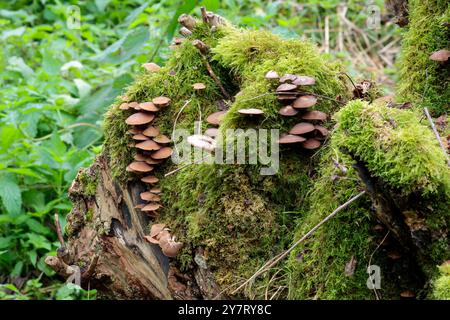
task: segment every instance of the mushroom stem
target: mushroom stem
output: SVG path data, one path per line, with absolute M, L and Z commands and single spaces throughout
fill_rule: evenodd
M 182 26 L 188 28 L 186 29 L 192 30 L 195 28 L 196 24 L 196 19 L 191 16 L 187 14 L 183 14 L 179 16 L 178 21 Z
M 201 8 L 200 8 L 203 21 L 206 24 L 208 24 L 208 20 L 206 8 L 202 6 Z
M 450 159 L 446 150 L 443 144 L 439 134 L 436 128 L 428 110 L 426 106 L 424 109 L 424 113 L 425 112 L 427 118 L 430 123 L 432 129 L 438 141 L 440 146 L 444 153 L 445 157 L 446 157 L 448 166 L 450 167 Z
M 209 50 L 209 48 L 203 41 L 196 39 L 197 40 L 193 40 L 192 43 L 202 54 L 207 54 Z

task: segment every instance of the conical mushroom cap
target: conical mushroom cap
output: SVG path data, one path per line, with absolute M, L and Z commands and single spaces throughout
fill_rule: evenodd
M 268 79 L 278 79 L 279 77 L 278 73 L 275 71 L 270 71 L 266 73 L 265 78 Z
M 154 141 L 161 144 L 166 144 L 171 142 L 171 139 L 170 138 L 166 136 L 161 134 L 162 135 L 159 135 L 153 138 L 153 142 Z
M 153 170 L 154 168 L 146 163 L 141 161 L 133 161 L 128 167 L 131 171 L 138 172 L 149 172 Z
M 278 140 L 279 145 L 280 144 L 289 144 L 303 142 L 307 140 L 304 137 L 296 135 L 288 134 L 283 136 Z
M 170 98 L 162 96 L 161 96 L 153 99 L 152 101 L 155 105 L 159 107 L 163 107 L 169 105 L 170 101 L 171 101 Z
M 295 100 L 292 106 L 297 109 L 308 108 L 315 105 L 317 103 L 317 99 L 315 96 L 311 95 L 303 95 L 305 96 L 301 96 Z
M 261 115 L 265 113 L 262 110 L 254 108 L 250 108 L 248 109 L 240 109 L 239 108 L 238 113 L 246 115 Z
M 310 138 L 312 139 L 307 139 L 306 141 L 302 143 L 303 148 L 313 150 L 311 149 L 316 149 L 320 147 L 321 144 L 320 141 Z
M 145 183 L 154 184 L 155 184 L 159 182 L 159 179 L 155 176 L 149 175 L 151 176 L 148 176 L 141 178 L 141 181 Z
M 210 137 L 213 138 L 217 137 L 218 133 L 219 135 L 219 130 L 216 128 L 209 128 L 205 130 L 205 135 Z
M 154 114 L 151 114 L 139 112 L 133 114 L 126 119 L 126 124 L 131 125 L 140 125 L 150 123 L 154 118 L 155 117 Z
M 161 147 L 155 142 L 151 140 L 146 140 L 146 141 L 136 144 L 135 147 L 142 150 L 149 151 L 159 150 Z
M 220 111 L 213 113 L 208 116 L 206 120 L 209 124 L 215 125 L 219 125 L 221 120 L 222 120 L 223 116 L 225 115 L 226 111 Z
M 159 135 L 160 133 L 159 129 L 153 126 L 150 126 L 142 132 L 145 135 L 149 137 L 155 137 Z
M 192 86 L 194 90 L 202 90 L 206 88 L 206 85 L 203 83 L 194 83 Z
M 170 147 L 164 147 L 153 153 L 152 153 L 151 157 L 154 159 L 164 159 L 168 158 L 172 155 L 173 151 Z
M 139 104 L 140 109 L 147 111 L 156 112 L 160 110 L 155 106 L 153 102 L 144 102 Z
M 140 141 L 144 141 L 149 139 L 148 137 L 142 134 L 137 134 L 132 137 L 135 140 Z
M 160 66 L 155 63 L 151 62 L 149 63 L 145 63 L 142 65 L 147 71 L 152 72 L 158 72 L 161 68 Z
M 277 87 L 276 91 L 279 92 L 285 92 L 294 90 L 298 87 L 296 85 L 287 83 L 284 83 Z
M 156 211 L 163 206 L 159 205 L 161 204 L 155 203 L 151 203 L 149 204 L 148 204 L 141 209 L 141 211 L 148 212 L 152 212 Z
M 128 110 L 130 108 L 128 103 L 124 102 L 125 103 L 121 103 L 119 107 L 120 110 Z
M 293 80 L 292 84 L 304 86 L 309 85 L 314 85 L 315 83 L 315 79 L 311 77 L 307 76 L 297 76 L 295 80 Z
M 314 125 L 310 123 L 304 122 L 300 122 L 302 123 L 298 123 L 288 132 L 291 134 L 298 135 L 310 132 L 315 130 Z
M 433 53 L 430 57 L 430 59 L 434 61 L 443 62 L 448 61 L 448 60 L 450 56 L 450 51 L 445 49 L 441 49 Z
M 288 105 L 288 106 L 281 108 L 278 113 L 281 115 L 286 116 L 294 116 L 298 114 L 298 110 L 294 109 L 292 106 Z
M 156 194 L 152 193 L 148 191 L 147 191 L 140 194 L 141 199 L 147 201 L 159 202 L 161 200 L 159 196 Z
M 312 120 L 325 121 L 327 118 L 327 114 L 323 112 L 316 110 L 312 111 L 309 111 L 302 115 L 302 119 L 307 120 Z

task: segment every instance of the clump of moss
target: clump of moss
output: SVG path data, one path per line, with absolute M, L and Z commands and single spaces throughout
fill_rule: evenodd
M 432 298 L 442 300 L 450 300 L 450 263 L 446 262 L 438 268 L 440 273 L 439 277 L 434 281 L 433 286 L 433 293 Z
M 92 197 L 95 196 L 97 188 L 98 181 L 98 177 L 97 172 L 88 172 L 88 170 L 84 169 L 79 172 L 78 181 L 81 185 L 81 189 L 84 196 Z
M 401 56 L 399 63 L 400 74 L 397 91 L 397 98 L 403 102 L 412 102 L 415 107 L 428 107 L 436 116 L 447 111 L 450 98 L 449 82 L 450 76 L 450 68 L 435 61 L 429 60 L 429 56 L 437 50 L 450 48 L 450 29 L 444 24 L 450 20 L 450 8 L 447 0 L 411 0 L 408 2 L 409 10 L 409 23 L 403 38 Z

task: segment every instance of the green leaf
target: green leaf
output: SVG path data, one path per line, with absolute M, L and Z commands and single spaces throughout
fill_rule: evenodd
M 28 251 L 27 254 L 28 255 L 33 266 L 36 266 L 37 260 L 37 252 L 34 250 L 30 251 Z
M 27 235 L 29 239 L 29 243 L 31 243 L 35 249 L 42 249 L 51 250 L 51 245 L 50 243 L 44 236 L 32 233 L 27 233 Z
M 13 277 L 17 277 L 21 275 L 23 269 L 24 263 L 22 261 L 18 261 L 15 265 L 13 269 L 10 274 Z
M 50 233 L 50 229 L 46 227 L 36 220 L 34 219 L 30 219 L 26 221 L 27 226 L 29 227 L 31 231 L 33 231 L 37 233 L 43 234 L 45 235 Z
M 178 18 L 181 14 L 185 13 L 189 13 L 196 7 L 199 2 L 199 0 L 191 0 L 187 1 L 180 1 L 180 3 L 174 15 L 173 16 L 171 21 L 166 31 L 166 38 L 167 40 L 171 40 L 178 25 Z
M 21 191 L 18 185 L 14 176 L 10 174 L 0 174 L 0 196 L 2 200 L 3 205 L 8 213 L 15 215 L 19 214 L 21 209 L 22 203 Z

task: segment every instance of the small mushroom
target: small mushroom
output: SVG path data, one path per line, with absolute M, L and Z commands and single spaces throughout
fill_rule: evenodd
M 216 136 L 219 134 L 219 130 L 216 128 L 210 128 L 206 129 L 204 134 L 212 138 L 218 137 Z
M 159 107 L 163 107 L 168 106 L 171 100 L 170 98 L 162 96 L 161 96 L 154 98 L 152 101 L 155 105 Z
M 134 157 L 135 160 L 138 161 L 145 161 L 146 157 L 144 155 L 137 153 Z
M 302 119 L 306 120 L 310 120 L 325 121 L 327 118 L 327 114 L 325 113 L 320 111 L 314 110 L 315 111 L 310 111 L 305 113 L 302 115 Z
M 286 116 L 294 116 L 298 114 L 298 110 L 294 109 L 291 105 L 288 105 L 288 106 L 281 108 L 278 113 L 281 115 Z
M 153 126 L 150 126 L 142 132 L 145 135 L 149 137 L 155 137 L 159 135 L 160 133 L 159 129 Z
M 153 138 L 153 142 L 154 141 L 161 144 L 166 144 L 171 142 L 171 139 L 165 135 L 161 134 Z
M 153 165 L 160 164 L 162 160 L 156 160 L 150 157 L 146 157 L 144 161 L 148 164 Z
M 203 83 L 194 83 L 192 86 L 194 90 L 202 90 L 206 88 L 206 85 Z
M 151 62 L 149 63 L 145 63 L 142 65 L 147 71 L 152 72 L 158 72 L 161 68 L 160 66 L 155 63 Z
M 141 199 L 147 201 L 158 202 L 162 199 L 159 198 L 161 197 L 156 194 L 152 193 L 148 191 L 147 191 L 140 194 Z
M 246 109 L 240 109 L 239 108 L 238 113 L 245 115 L 260 115 L 264 114 L 264 111 L 261 110 L 256 108 L 250 108 Z
M 142 133 L 143 132 L 135 127 L 133 129 L 132 127 L 129 131 L 128 129 L 128 132 L 134 135 Z
M 140 109 L 139 103 L 138 103 L 134 101 L 133 102 L 129 102 L 129 108 L 131 108 L 139 111 Z
M 321 145 L 320 141 L 319 141 L 315 139 L 311 138 L 302 143 L 303 148 L 308 149 L 310 150 L 319 148 Z
M 300 86 L 314 85 L 315 83 L 315 79 L 311 77 L 307 76 L 297 76 L 295 80 L 292 81 L 292 85 L 293 84 Z
M 318 135 L 317 139 L 324 139 L 329 134 L 329 130 L 326 128 L 322 126 L 318 125 L 314 125 L 314 127 Z
M 144 173 L 152 171 L 154 168 L 146 163 L 141 161 L 135 161 L 130 164 L 128 164 L 130 165 L 126 168 L 133 172 L 144 172 Z
M 187 142 L 195 147 L 211 152 L 215 150 L 216 146 L 216 141 L 210 137 L 205 135 L 192 135 L 187 138 Z
M 144 204 L 138 204 L 133 207 L 136 209 L 141 209 L 146 205 Z
M 314 131 L 315 129 L 314 125 L 310 123 L 304 122 L 300 122 L 302 123 L 297 123 L 289 132 L 290 134 L 299 135 Z
M 154 114 L 151 114 L 139 112 L 137 113 L 135 113 L 128 117 L 125 122 L 129 125 L 141 125 L 149 123 L 155 118 Z
M 209 115 L 206 120 L 209 124 L 215 125 L 219 125 L 221 120 L 222 120 L 223 116 L 225 115 L 226 111 L 217 111 L 219 112 L 215 112 Z
M 155 106 L 153 102 L 144 102 L 139 104 L 140 109 L 147 111 L 155 112 L 160 110 Z
M 276 90 L 278 92 L 286 92 L 294 90 L 298 87 L 297 86 L 293 84 L 288 83 L 284 83 L 280 85 L 279 85 Z
M 168 257 L 176 257 L 182 248 L 183 247 L 183 243 L 179 242 L 176 242 L 174 237 L 169 240 L 169 241 L 162 243 L 160 241 L 161 250 L 162 248 L 162 253 Z
M 146 212 L 154 212 L 158 210 L 158 209 L 162 207 L 160 204 L 156 203 L 152 203 L 145 205 L 141 210 L 141 211 Z
M 151 140 L 146 140 L 146 141 L 136 144 L 135 147 L 142 150 L 148 151 L 152 151 L 159 150 L 161 147 L 155 142 Z
M 403 298 L 415 298 L 415 294 L 411 291 L 410 290 L 406 290 L 402 292 L 401 291 L 400 296 Z
M 446 49 L 442 49 L 433 53 L 429 58 L 434 61 L 443 62 L 447 62 L 450 57 L 450 51 Z
M 148 137 L 142 134 L 136 134 L 135 136 L 134 134 L 132 138 L 135 140 L 140 141 L 144 141 L 149 139 Z
M 150 189 L 150 192 L 156 194 L 160 194 L 161 193 L 161 189 L 159 188 L 154 188 Z
M 266 73 L 265 78 L 270 80 L 274 79 L 278 79 L 279 77 L 278 73 L 275 71 L 270 71 Z
M 187 39 L 181 38 L 173 38 L 173 41 L 172 41 L 174 45 L 179 45 L 185 41 Z
M 154 224 L 151 226 L 150 235 L 144 237 L 145 239 L 151 243 L 158 244 L 159 244 L 158 236 L 164 229 L 166 225 L 164 224 Z
M 164 159 L 168 158 L 172 155 L 173 151 L 170 147 L 164 147 L 153 153 L 152 153 L 151 157 L 154 159 Z
M 289 144 L 303 142 L 307 140 L 304 137 L 296 135 L 288 134 L 283 136 L 278 140 L 279 145 L 280 144 Z
M 197 22 L 196 22 L 195 18 L 190 15 L 184 13 L 178 17 L 178 21 L 182 26 L 188 28 L 186 29 L 193 30 L 195 27 Z
M 159 182 L 159 180 L 156 176 L 150 175 L 151 176 L 147 176 L 142 178 L 141 179 L 142 182 L 151 184 L 155 184 Z
M 121 100 L 124 102 L 129 102 L 130 100 L 129 96 L 125 95 L 123 95 L 122 97 L 121 95 Z
M 317 98 L 313 95 L 303 95 L 305 96 L 301 96 L 295 100 L 292 106 L 297 109 L 308 108 L 315 105 L 317 102 Z
M 124 102 L 125 103 L 121 103 L 119 107 L 120 110 L 128 110 L 130 108 L 128 103 Z
M 297 99 L 297 95 L 293 94 L 284 94 L 281 92 L 277 95 L 277 99 L 282 102 L 286 102 L 284 101 L 290 102 L 296 99 Z
M 292 82 L 296 80 L 297 76 L 293 74 L 287 74 L 283 75 L 280 79 L 280 83 L 291 82 Z
M 180 28 L 179 32 L 182 36 L 187 37 L 191 35 L 192 35 L 192 30 L 191 32 L 188 28 L 184 27 L 181 27 L 183 28 Z

